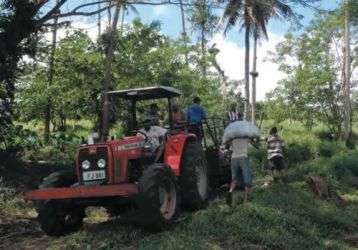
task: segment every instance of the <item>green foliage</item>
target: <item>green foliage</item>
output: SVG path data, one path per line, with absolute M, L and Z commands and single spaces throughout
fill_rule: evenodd
M 324 141 L 320 143 L 318 147 L 318 154 L 323 157 L 330 157 L 334 155 L 336 151 L 337 148 L 337 144 L 333 142 L 330 142 Z
M 13 126 L 12 108 L 14 100 L 15 85 L 18 63 L 21 57 L 25 55 L 29 55 L 33 54 L 33 43 L 31 42 L 32 38 L 30 35 L 36 28 L 34 18 L 38 10 L 35 2 L 33 1 L 22 0 L 16 1 L 5 0 L 0 2 L 0 87 L 0 148 L 7 147 L 11 147 L 11 151 L 14 148 L 12 144 Z
M 351 186 L 358 187 L 358 168 L 357 164 L 358 160 L 358 156 L 357 156 L 353 154 L 351 155 L 347 155 L 337 156 L 332 159 L 332 168 L 334 169 L 337 179 L 342 182 L 346 183 Z
M 19 100 L 17 108 L 20 118 L 24 121 L 28 121 L 36 119 L 44 119 L 45 109 L 49 99 L 51 103 L 53 122 L 58 127 L 62 126 L 66 119 L 91 118 L 96 114 L 96 108 L 98 108 L 98 102 L 97 97 L 100 92 L 100 77 L 102 68 L 101 59 L 101 55 L 96 51 L 95 46 L 86 34 L 77 32 L 59 41 L 55 56 L 54 78 L 51 86 L 48 85 L 47 72 L 49 68 L 42 66 L 38 66 L 36 71 L 24 76 L 24 83 L 19 86 L 17 96 Z
M 305 143 L 289 143 L 287 146 L 287 150 L 286 155 L 289 163 L 291 164 L 295 164 L 306 161 L 312 158 L 313 156 L 313 154 L 312 149 L 310 145 Z
M 332 140 L 336 138 L 334 138 L 335 134 L 334 136 L 330 131 L 322 130 L 320 130 L 316 132 L 315 135 L 315 137 L 316 135 L 318 139 L 325 141 L 332 141 Z
M 15 188 L 4 182 L 4 181 L 1 177 L 0 180 L 0 218 L 8 218 L 11 216 L 15 216 L 29 212 L 33 208 L 27 204 L 25 203 L 24 199 L 20 196 L 18 192 Z
M 263 167 L 267 160 L 267 149 L 264 147 L 259 147 L 258 149 L 256 148 L 251 148 L 249 152 L 250 158 L 250 160 L 252 164 L 252 166 L 259 168 L 259 169 Z
M 100 96 L 102 87 L 101 83 L 103 79 L 103 59 L 101 54 L 106 47 L 106 32 L 101 38 L 97 44 L 93 43 L 85 33 L 75 32 L 58 42 L 55 57 L 53 84 L 49 86 L 47 82 L 48 67 L 39 64 L 34 72 L 29 72 L 22 77 L 22 81 L 18 88 L 16 112 L 21 120 L 25 122 L 44 119 L 46 106 L 50 99 L 52 114 L 52 123 L 54 127 L 54 131 L 66 129 L 66 121 L 71 120 L 88 119 L 93 121 L 100 116 L 101 110 Z M 119 37 L 119 41 L 116 45 L 114 56 L 114 66 L 112 88 L 117 89 L 126 89 L 139 87 L 165 85 L 179 88 L 183 94 L 179 101 L 183 110 L 191 103 L 193 96 L 199 95 L 209 114 L 222 114 L 225 103 L 224 98 L 219 91 L 219 81 L 216 75 L 205 78 L 201 76 L 197 58 L 200 54 L 199 49 L 194 46 L 189 58 L 190 67 L 183 59 L 180 42 L 174 41 L 160 32 L 160 25 L 157 21 L 149 24 L 144 24 L 136 18 L 123 35 Z M 113 103 L 112 110 L 111 122 L 126 120 L 127 103 Z
M 302 121 L 307 127 L 312 128 L 315 122 L 320 121 L 325 123 L 329 129 L 331 133 L 340 134 L 342 129 L 343 114 L 342 105 L 338 105 L 342 100 L 340 75 L 343 70 L 337 62 L 343 60 L 342 56 L 334 52 L 334 50 L 340 51 L 341 47 L 335 42 L 343 38 L 343 25 L 342 16 L 336 13 L 318 16 L 305 30 L 305 32 L 297 36 L 291 34 L 287 34 L 284 41 L 277 46 L 277 52 L 272 60 L 279 64 L 279 69 L 287 74 L 287 78 L 281 81 L 280 86 L 271 93 L 268 97 L 268 112 L 272 112 L 275 120 L 280 121 L 287 119 Z

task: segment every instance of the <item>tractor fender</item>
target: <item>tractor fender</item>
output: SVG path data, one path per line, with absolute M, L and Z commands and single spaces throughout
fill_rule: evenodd
M 172 170 L 176 176 L 180 176 L 180 166 L 184 149 L 184 147 L 187 142 L 188 141 L 193 140 L 197 140 L 196 136 L 194 134 L 186 133 L 178 133 L 180 134 L 168 135 L 167 140 L 165 146 L 164 159 L 164 163 L 168 165 Z

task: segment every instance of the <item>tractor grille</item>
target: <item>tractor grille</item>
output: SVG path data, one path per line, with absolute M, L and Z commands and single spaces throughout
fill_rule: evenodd
M 107 147 L 97 147 L 94 154 L 90 148 L 86 148 L 80 149 L 78 156 L 79 172 L 80 183 L 84 184 L 85 185 L 95 185 L 105 183 L 108 181 L 108 152 Z M 94 173 L 94 171 L 99 171 L 103 172 L 104 169 L 105 174 L 104 178 L 90 180 L 86 180 L 84 179 L 84 175 L 88 175 L 89 174 Z M 99 168 L 97 164 L 98 160 L 101 160 L 99 159 L 104 159 L 107 165 L 103 168 Z M 86 170 L 82 168 L 82 162 L 86 160 L 90 162 L 90 168 Z

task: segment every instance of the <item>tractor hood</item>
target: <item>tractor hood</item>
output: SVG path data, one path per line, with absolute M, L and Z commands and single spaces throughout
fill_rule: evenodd
M 77 173 L 79 182 L 82 185 L 95 185 L 119 183 L 127 180 L 124 178 L 127 176 L 126 169 L 129 160 L 140 158 L 142 156 L 144 140 L 141 136 L 132 136 L 130 137 L 125 137 L 121 139 L 109 141 L 105 143 L 92 144 L 83 146 L 78 149 L 76 160 Z

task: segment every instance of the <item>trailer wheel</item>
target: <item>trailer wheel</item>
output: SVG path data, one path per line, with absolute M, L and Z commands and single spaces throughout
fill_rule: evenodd
M 169 228 L 173 223 L 177 217 L 178 213 L 179 194 L 175 176 L 170 168 L 163 164 L 153 164 L 144 171 L 142 176 L 139 180 L 139 193 L 138 202 L 139 214 L 136 216 L 139 224 L 146 229 L 150 231 L 160 231 Z
M 208 197 L 209 190 L 208 185 L 208 181 L 207 166 L 206 161 L 202 147 L 198 142 L 194 141 L 188 141 L 185 146 L 184 152 L 182 157 L 182 161 L 180 171 L 179 183 L 181 191 L 182 204 L 184 209 L 191 210 L 196 210 L 202 208 L 206 205 L 206 201 Z
M 81 207 L 72 207 L 70 201 L 63 201 L 47 200 L 49 201 L 38 202 L 37 204 L 38 220 L 40 224 L 43 231 L 47 234 L 51 236 L 57 236 L 67 234 L 78 230 L 82 225 L 83 219 L 85 215 L 85 208 Z M 72 185 L 76 182 L 76 174 L 72 171 L 65 170 L 55 172 L 44 178 L 42 183 L 39 186 L 40 189 L 58 187 L 68 187 Z
M 51 236 L 58 236 L 67 234 L 78 230 L 82 227 L 83 221 L 85 214 L 84 208 L 72 207 L 66 202 L 60 201 L 49 200 L 40 204 L 38 211 L 38 220 L 41 226 L 41 229 L 47 234 Z

